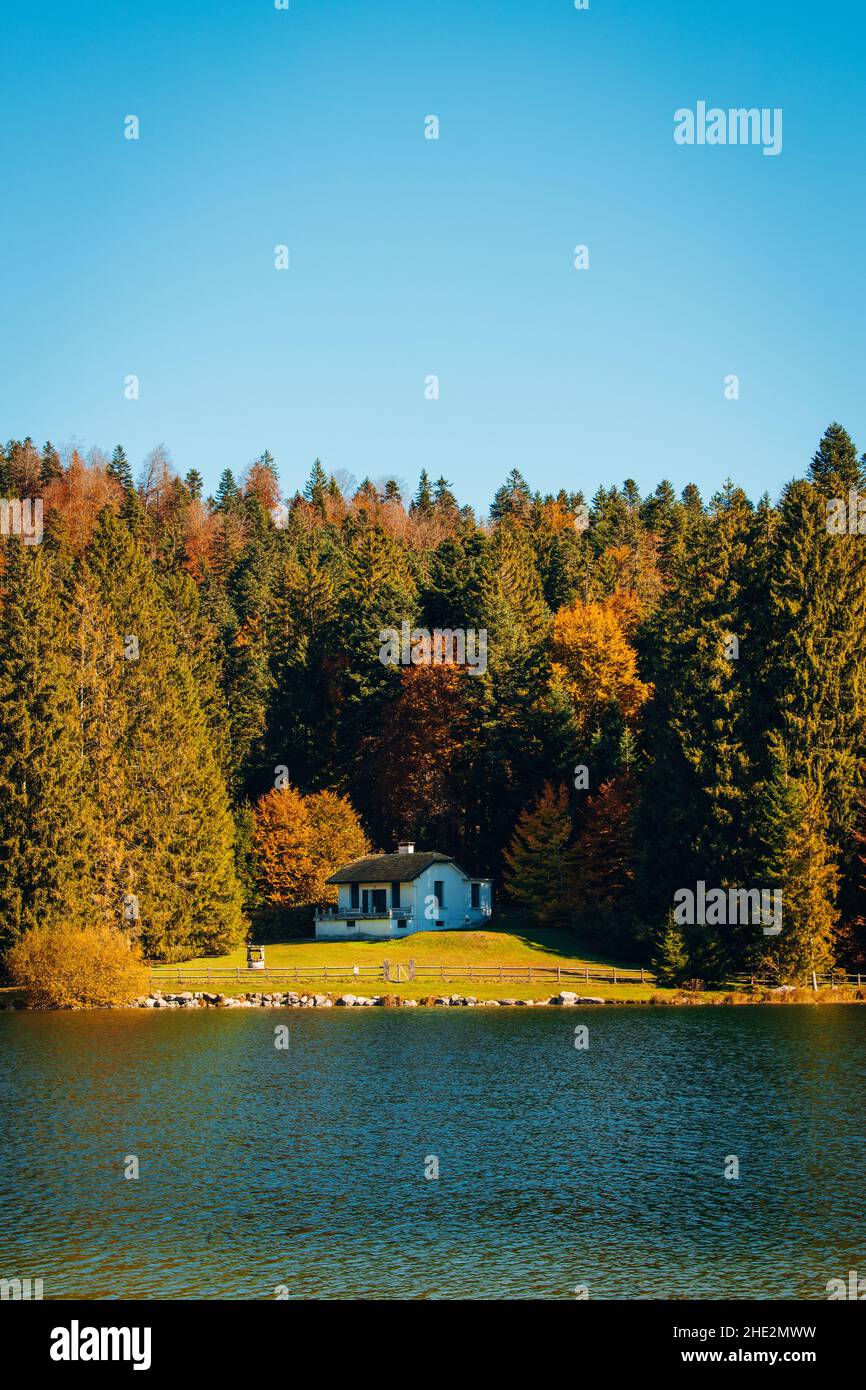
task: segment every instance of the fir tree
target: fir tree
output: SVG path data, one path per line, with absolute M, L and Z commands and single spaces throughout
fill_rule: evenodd
M 429 516 L 433 512 L 434 502 L 428 475 L 425 469 L 421 469 L 418 488 L 410 509 L 414 513 L 424 516 Z
M 530 511 L 531 491 L 520 471 L 515 468 L 510 472 L 506 481 L 496 492 L 490 509 L 490 516 L 492 521 L 501 521 L 508 517 L 518 520 L 526 519 Z
M 191 497 L 196 500 L 200 499 L 202 495 L 204 482 L 201 473 L 196 469 L 190 469 L 186 475 L 184 481 Z
M 221 474 L 215 501 L 216 510 L 220 512 L 229 512 L 240 502 L 241 494 L 231 470 L 227 468 Z
M 131 468 L 122 445 L 117 445 L 106 470 L 109 476 L 115 479 L 123 489 L 125 493 L 131 493 L 133 489 L 133 481 Z
M 138 927 L 146 956 L 170 960 L 229 949 L 242 939 L 245 927 L 233 859 L 234 832 L 225 785 L 211 747 L 206 719 L 186 660 L 174 643 L 171 620 L 148 563 L 122 522 L 104 514 L 88 552 L 83 578 L 110 621 L 105 693 L 91 717 L 104 717 L 112 735 L 111 755 L 119 766 L 125 807 L 120 889 L 138 899 Z M 111 830 L 114 807 L 101 806 L 103 825 Z M 96 885 L 108 900 L 115 895 L 117 884 Z M 97 803 L 102 791 L 96 777 L 90 783 Z
M 809 478 L 825 497 L 835 497 L 847 499 L 849 489 L 861 489 L 866 487 L 866 475 L 864 471 L 863 460 L 858 458 L 853 441 L 841 425 L 832 422 L 825 432 L 812 459 L 809 471 Z
M 304 497 L 323 512 L 328 483 L 328 478 L 320 461 L 317 457 L 313 464 L 310 475 L 304 489 Z
M 512 899 L 528 909 L 538 922 L 548 925 L 564 925 L 570 917 L 569 881 L 570 869 L 568 846 L 572 831 L 566 787 L 562 785 L 555 789 L 548 781 L 535 801 L 519 815 L 509 847 L 504 852 L 505 865 L 504 884 L 507 893 Z
M 676 987 L 685 983 L 689 976 L 690 970 L 687 947 L 682 929 L 676 924 L 672 910 L 666 918 L 652 962 L 658 984 L 667 987 Z
M 763 929 L 756 928 L 751 960 L 759 967 L 771 966 L 783 982 L 804 984 L 812 971 L 825 972 L 835 964 L 835 933 L 839 915 L 835 906 L 839 875 L 827 837 L 827 815 L 817 786 L 790 776 L 781 758 L 774 765 L 772 776 L 764 786 L 759 800 L 764 836 L 763 852 L 759 861 L 758 876 L 761 886 L 781 890 L 782 911 L 781 930 L 776 936 L 763 935 Z
M 80 845 L 85 788 L 83 784 L 69 628 L 61 606 L 57 578 L 42 547 L 30 548 L 13 539 L 5 543 L 4 599 L 0 611 L 0 897 L 0 948 L 5 949 L 30 927 L 66 921 L 82 912 Z

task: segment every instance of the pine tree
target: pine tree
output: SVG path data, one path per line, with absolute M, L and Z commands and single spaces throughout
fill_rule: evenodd
M 603 783 L 595 796 L 589 799 L 572 858 L 572 870 L 576 900 L 581 907 L 609 909 L 625 907 L 632 888 L 634 858 L 633 823 L 636 789 L 630 777 L 622 776 Z
M 528 518 L 531 501 L 531 491 L 520 471 L 515 468 L 510 472 L 506 481 L 496 492 L 490 510 L 491 521 L 501 521 L 508 517 L 520 521 Z
M 80 888 L 80 844 L 85 788 L 82 782 L 74 678 L 68 626 L 61 606 L 57 578 L 42 547 L 29 548 L 13 538 L 5 543 L 4 597 L 0 609 L 0 889 L 0 949 L 5 949 L 30 927 L 57 923 L 78 915 L 82 907 Z
M 841 425 L 833 422 L 825 431 L 810 465 L 809 478 L 825 497 L 847 498 L 849 489 L 861 489 L 866 486 L 866 475 L 864 471 L 863 460 L 858 458 L 853 441 Z
M 672 910 L 666 918 L 663 930 L 658 941 L 656 951 L 652 961 L 652 967 L 655 972 L 657 981 L 662 986 L 675 987 L 683 984 L 689 978 L 690 968 L 686 943 L 682 929 L 675 923 Z
M 754 639 L 766 605 L 760 596 L 763 576 L 754 572 L 764 553 L 760 539 L 762 523 L 741 491 L 728 487 L 713 502 L 710 514 L 678 538 L 670 553 L 670 584 L 658 609 L 643 626 L 638 643 L 644 671 L 655 689 L 643 712 L 644 735 L 650 756 L 643 780 L 639 816 L 640 893 L 650 917 L 659 920 L 671 902 L 673 891 L 701 879 L 716 886 L 748 884 L 755 847 L 750 792 L 764 771 L 754 735 L 754 717 L 761 700 L 759 673 L 764 660 L 763 645 Z
M 44 489 L 53 481 L 61 477 L 63 470 L 59 453 L 48 440 L 43 447 L 42 454 L 41 485 Z
M 320 510 L 324 512 L 324 504 L 328 482 L 328 477 L 320 461 L 317 457 L 313 464 L 310 475 L 304 490 L 304 497 Z
M 131 493 L 133 489 L 133 483 L 132 472 L 123 447 L 119 444 L 115 449 L 106 471 L 108 475 L 116 480 L 126 493 Z
M 827 815 L 817 786 L 790 776 L 781 758 L 775 763 L 772 776 L 763 787 L 759 800 L 764 830 L 764 849 L 758 867 L 759 886 L 782 890 L 782 928 L 777 936 L 764 935 L 756 926 L 751 958 L 755 965 L 774 968 L 783 982 L 804 984 L 812 971 L 825 972 L 835 964 L 835 933 L 839 915 L 835 906 L 839 877 L 827 836 Z
M 569 897 L 569 859 L 568 846 L 572 831 L 567 790 L 563 784 L 556 789 L 548 781 L 536 800 L 519 815 L 509 847 L 504 852 L 505 865 L 504 884 L 509 897 L 529 910 L 537 922 L 547 925 L 562 926 L 568 921 L 571 909 Z
M 195 500 L 201 499 L 203 490 L 204 483 L 201 473 L 196 469 L 192 469 L 187 472 L 184 481 L 191 497 Z
M 441 475 L 434 484 L 435 509 L 440 512 L 455 513 L 458 509 L 457 499 L 450 490 L 451 484 Z
M 825 499 L 815 486 L 803 482 L 792 483 L 783 494 L 768 583 L 763 727 L 781 744 L 791 775 L 815 784 L 828 811 L 830 841 L 838 851 L 848 855 L 845 871 L 850 874 L 850 852 L 857 800 L 863 787 L 866 719 L 866 662 L 863 655 L 863 633 L 866 622 L 866 559 L 860 535 L 828 533 Z
M 229 512 L 239 503 L 241 495 L 232 471 L 227 468 L 221 473 L 215 502 L 216 510 L 223 512 Z
M 428 475 L 425 469 L 421 469 L 418 488 L 410 509 L 414 513 L 424 516 L 430 515 L 433 510 L 434 503 Z
M 122 522 L 104 513 L 85 560 L 82 578 L 110 619 L 105 696 L 94 704 L 82 699 L 85 747 L 93 743 L 88 721 L 102 717 L 111 731 L 113 757 L 121 769 L 125 813 L 122 822 L 123 858 L 120 889 L 137 898 L 142 946 L 148 957 L 172 960 L 230 949 L 242 939 L 245 927 L 233 859 L 234 831 L 226 789 L 211 746 L 206 719 L 186 660 L 174 643 L 170 617 L 149 565 Z M 105 829 L 111 831 L 115 809 L 111 803 L 100 805 L 102 787 L 94 777 L 90 784 Z M 110 882 L 94 888 L 108 900 L 115 896 L 118 885 Z

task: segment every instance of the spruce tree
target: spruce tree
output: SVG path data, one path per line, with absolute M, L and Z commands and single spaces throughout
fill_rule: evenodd
M 328 482 L 328 477 L 319 459 L 315 458 L 310 475 L 304 489 L 304 495 L 307 500 L 323 511 Z
M 761 887 L 781 890 L 782 918 L 778 936 L 764 935 L 763 926 L 754 928 L 755 936 L 751 954 L 755 966 L 771 966 L 783 982 L 805 985 L 811 972 L 827 972 L 835 963 L 835 941 L 838 913 L 835 905 L 838 886 L 838 873 L 827 836 L 827 816 L 819 789 L 812 783 L 792 777 L 780 758 L 762 791 L 759 802 L 764 830 L 764 844 L 758 872 Z
M 196 469 L 191 469 L 186 473 L 184 481 L 191 497 L 195 500 L 202 498 L 203 486 L 203 479 L 201 473 Z
M 418 488 L 410 509 L 414 513 L 424 516 L 428 516 L 432 513 L 434 504 L 432 492 L 427 471 L 422 469 L 420 475 Z
M 118 445 L 115 449 L 106 471 L 112 477 L 119 483 L 126 493 L 131 493 L 133 489 L 133 481 L 131 468 L 122 445 Z
M 504 884 L 508 897 L 529 910 L 536 921 L 545 925 L 563 926 L 570 920 L 572 905 L 570 899 L 570 858 L 568 847 L 572 831 L 567 792 L 564 784 L 555 789 L 548 781 L 535 801 L 520 813 L 508 848 L 504 852 L 505 865 Z
M 110 618 L 103 715 L 112 733 L 111 755 L 119 764 L 124 802 L 122 890 L 138 899 L 138 926 L 145 955 L 169 961 L 229 949 L 241 940 L 245 929 L 233 859 L 234 831 L 226 788 L 211 745 L 207 723 L 185 656 L 176 647 L 169 612 L 147 561 L 123 522 L 104 513 L 85 558 L 83 580 Z M 104 826 L 111 831 L 114 806 L 100 807 Z M 102 792 L 96 779 L 91 786 L 98 805 Z M 116 893 L 115 883 L 103 887 L 108 899 Z M 97 703 L 89 717 L 99 717 Z
M 682 929 L 675 923 L 672 910 L 666 917 L 663 929 L 660 935 L 652 962 L 657 981 L 661 986 L 674 987 L 682 985 L 688 978 L 690 968 L 687 947 Z
M 237 506 L 241 498 L 241 494 L 234 477 L 233 471 L 227 468 L 221 473 L 215 503 L 216 510 L 223 512 L 231 511 L 233 507 Z
M 14 538 L 5 543 L 4 595 L 0 612 L 0 888 L 0 949 L 5 949 L 30 927 L 66 922 L 81 911 L 80 858 L 82 814 L 88 792 L 82 778 L 75 687 L 69 629 L 60 601 L 57 576 L 43 547 L 27 547 Z

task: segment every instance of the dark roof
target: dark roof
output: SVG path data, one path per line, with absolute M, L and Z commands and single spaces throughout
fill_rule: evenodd
M 329 877 L 325 882 L 332 884 L 359 882 L 387 882 L 398 881 L 407 882 L 416 878 L 433 863 L 455 863 L 451 857 L 437 852 L 424 853 L 396 853 L 384 854 L 353 861 Z

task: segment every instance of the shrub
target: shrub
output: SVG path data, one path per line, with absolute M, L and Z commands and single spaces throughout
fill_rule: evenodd
M 36 927 L 25 933 L 6 953 L 6 965 L 12 982 L 28 990 L 29 1003 L 44 1007 L 68 1008 L 127 1003 L 146 992 L 148 977 L 137 943 L 116 928 L 104 925 L 82 927 L 50 926 Z

